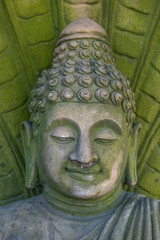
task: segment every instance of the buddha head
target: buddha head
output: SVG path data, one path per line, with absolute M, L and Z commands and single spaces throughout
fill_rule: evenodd
M 130 83 L 122 73 L 116 69 L 115 62 L 112 56 L 112 51 L 108 44 L 107 36 L 104 29 L 93 21 L 87 18 L 80 18 L 68 25 L 61 33 L 55 49 L 53 61 L 51 69 L 43 71 L 35 84 L 34 88 L 31 92 L 31 99 L 29 107 L 31 115 L 29 122 L 25 121 L 22 125 L 22 137 L 25 154 L 26 164 L 26 186 L 30 188 L 35 188 L 38 182 L 52 191 L 56 190 L 62 194 L 70 197 L 82 199 L 93 199 L 98 198 L 112 192 L 112 190 L 122 186 L 124 182 L 133 185 L 136 183 L 136 159 L 141 127 L 140 123 L 134 123 L 135 117 L 135 105 L 134 94 L 130 87 Z

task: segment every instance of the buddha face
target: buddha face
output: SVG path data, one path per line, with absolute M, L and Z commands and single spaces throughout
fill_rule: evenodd
M 128 131 L 125 115 L 120 106 L 114 106 L 110 104 L 96 103 L 82 104 L 84 103 L 75 103 L 59 103 L 52 105 L 44 115 L 42 120 L 36 145 L 36 157 L 41 181 L 44 186 L 47 185 L 52 189 L 56 189 L 63 194 L 76 198 L 85 199 L 98 198 L 108 193 L 114 188 L 119 185 L 122 185 L 124 178 L 124 172 L 126 168 L 129 142 Z

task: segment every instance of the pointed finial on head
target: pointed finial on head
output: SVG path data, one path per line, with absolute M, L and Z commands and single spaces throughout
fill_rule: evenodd
M 98 24 L 94 21 L 88 18 L 84 17 L 77 19 L 76 20 L 72 22 L 64 28 L 59 37 L 57 44 L 58 45 L 62 42 L 69 40 L 78 39 L 87 39 L 87 38 L 100 40 L 100 41 L 108 43 L 108 40 L 107 35 L 104 29 Z

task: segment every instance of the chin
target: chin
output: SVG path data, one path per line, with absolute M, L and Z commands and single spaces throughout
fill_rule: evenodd
M 88 182 L 85 186 L 85 184 L 81 185 L 77 184 L 72 185 L 72 187 L 68 188 L 67 196 L 68 194 L 70 197 L 82 199 L 96 199 L 101 197 L 109 193 L 113 190 L 115 189 L 116 192 L 116 190 L 121 184 L 122 183 L 118 181 L 114 181 L 110 179 L 109 180 L 105 180 L 105 181 L 98 184 L 91 184 L 89 187 Z
M 99 197 L 99 190 L 98 192 L 95 186 L 94 187 L 90 187 L 86 189 L 87 188 L 81 187 L 77 187 L 77 185 L 74 189 L 70 189 L 69 194 L 71 197 L 81 199 L 94 199 Z

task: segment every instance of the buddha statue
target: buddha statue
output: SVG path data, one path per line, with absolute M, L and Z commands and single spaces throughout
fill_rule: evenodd
M 135 105 L 134 94 L 125 75 L 117 70 L 111 49 L 108 44 L 107 36 L 103 28 L 95 22 L 87 18 L 80 18 L 69 24 L 61 33 L 55 50 L 51 69 L 43 71 L 35 84 L 34 88 L 31 92 L 31 99 L 29 107 L 31 115 L 29 122 L 25 121 L 22 125 L 22 136 L 26 162 L 26 186 L 33 189 L 38 185 L 43 185 L 43 193 L 38 196 L 13 203 L 0 208 L 0 239 L 7 240 L 37 240 L 99 240 L 148 240 L 158 240 L 160 236 L 160 218 L 159 214 L 160 206 L 159 201 L 152 199 L 148 199 L 144 196 L 133 193 L 123 191 L 122 187 L 124 183 L 131 185 L 136 184 L 136 159 L 141 129 L 141 123 L 134 123 L 135 117 Z

